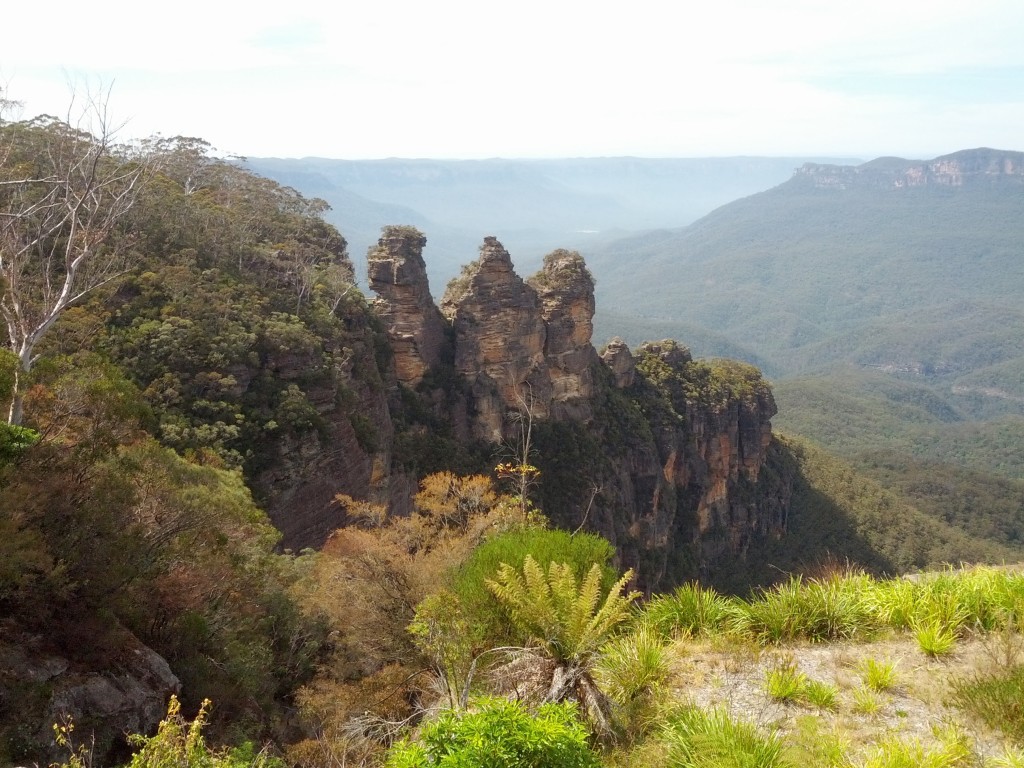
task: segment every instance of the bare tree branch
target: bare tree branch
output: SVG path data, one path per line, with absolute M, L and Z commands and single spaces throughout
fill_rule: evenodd
M 74 99 L 65 120 L 43 115 L 27 121 L 5 122 L 2 114 L 7 103 L 0 98 L 0 313 L 6 326 L 10 347 L 19 360 L 7 421 L 20 424 L 25 381 L 37 359 L 40 341 L 69 306 L 126 271 L 130 255 L 132 238 L 121 226 L 136 203 L 152 168 L 152 161 L 132 147 L 116 142 L 117 127 L 110 122 L 108 91 L 90 95 L 77 115 L 72 114 Z

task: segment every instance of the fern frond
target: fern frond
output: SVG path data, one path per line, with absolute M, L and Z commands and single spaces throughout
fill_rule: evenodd
M 567 616 L 566 639 L 568 645 L 572 647 L 574 656 L 579 651 L 585 640 L 589 626 L 597 608 L 601 595 L 601 569 L 598 564 L 594 564 L 577 590 L 575 597 Z
M 596 612 L 584 631 L 577 653 L 581 655 L 592 653 L 607 639 L 613 629 L 630 615 L 632 603 L 641 596 L 639 592 L 634 591 L 624 595 L 620 594 L 633 576 L 633 571 L 629 569 L 616 583 L 609 592 L 601 608 Z
M 630 570 L 616 583 L 601 604 L 601 567 L 595 564 L 581 583 L 577 581 L 570 564 L 551 562 L 546 572 L 529 554 L 520 571 L 505 563 L 501 565 L 495 579 L 486 581 L 488 587 L 505 608 L 516 628 L 541 645 L 558 661 L 585 660 L 600 647 L 614 628 L 629 616 L 632 602 L 639 596 L 639 592 L 621 593 L 634 573 Z

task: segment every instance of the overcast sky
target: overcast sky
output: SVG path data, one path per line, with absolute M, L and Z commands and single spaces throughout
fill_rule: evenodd
M 810 155 L 929 157 L 977 145 L 1024 151 L 1024 0 L 716 0 L 712 2 L 529 0 L 495 3 L 479 0 L 288 0 L 273 3 L 181 0 L 171 3 L 49 0 L 6 4 L 0 24 L 0 81 L 28 115 L 66 112 L 71 84 L 81 92 L 100 83 L 113 86 L 111 107 L 131 135 L 199 136 L 226 152 L 250 156 L 365 158 L 390 157 L 478 158 L 482 157 Z

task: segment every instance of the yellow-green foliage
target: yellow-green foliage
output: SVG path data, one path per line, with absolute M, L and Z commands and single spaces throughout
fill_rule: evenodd
M 894 737 L 886 738 L 870 750 L 862 764 L 862 768 L 951 768 L 970 765 L 973 758 L 968 743 L 963 735 L 954 731 L 939 733 L 939 743 L 932 747 L 925 746 L 920 740 L 914 739 L 904 740 Z
M 448 768 L 600 768 L 600 758 L 588 744 L 588 734 L 578 718 L 576 707 L 570 704 L 545 704 L 531 714 L 519 702 L 500 699 L 483 699 L 475 703 L 469 712 L 446 711 L 424 727 L 417 742 L 405 740 L 396 744 L 389 753 L 385 768 L 422 768 L 427 765 Z
M 482 542 L 451 575 L 451 588 L 458 596 L 468 618 L 479 627 L 487 643 L 494 646 L 525 643 L 526 638 L 509 624 L 503 607 L 487 585 L 503 563 L 519 569 L 528 555 L 540 562 L 571 563 L 577 578 L 583 579 L 594 564 L 600 564 L 602 571 L 602 591 L 608 591 L 619 576 L 610 564 L 616 550 L 604 537 L 582 532 L 574 534 L 562 530 L 531 526 L 498 534 Z
M 189 722 L 180 713 L 180 704 L 172 695 L 165 718 L 160 724 L 156 734 L 151 737 L 137 735 L 130 737 L 130 742 L 138 749 L 128 764 L 129 768 L 283 768 L 284 763 L 263 752 L 256 752 L 250 744 L 234 749 L 213 749 L 207 745 L 202 732 L 207 723 L 207 716 L 211 701 L 204 701 L 193 721 Z
M 494 580 L 488 580 L 487 585 L 506 609 L 512 622 L 546 650 L 557 661 L 584 660 L 592 656 L 615 628 L 629 617 L 632 602 L 641 595 L 637 592 L 622 593 L 633 574 L 630 570 L 614 584 L 602 601 L 602 567 L 595 562 L 581 583 L 577 578 L 573 567 L 567 563 L 549 563 L 547 574 L 532 555 L 526 555 L 521 572 L 506 563 L 502 564 Z
M 777 664 L 766 671 L 765 680 L 766 691 L 771 698 L 783 702 L 809 704 L 824 709 L 829 709 L 833 706 L 838 691 L 834 685 L 811 679 L 791 661 Z
M 672 768 L 789 768 L 782 755 L 783 744 L 776 734 L 761 734 L 753 724 L 733 720 L 723 709 L 705 710 L 694 707 L 689 707 L 672 713 L 666 720 L 659 739 L 667 746 L 668 759 L 666 765 Z
M 629 741 L 644 734 L 657 722 L 658 708 L 662 705 L 667 693 L 665 686 L 669 673 L 669 652 L 661 635 L 649 625 L 641 624 L 630 632 L 616 636 L 603 646 L 594 668 L 593 676 L 599 687 L 615 704 L 614 716 L 620 730 Z
M 972 630 L 990 631 L 1014 626 L 1024 604 L 1024 575 L 985 566 L 959 571 L 953 570 L 912 579 L 876 579 L 860 572 L 838 573 L 815 579 L 794 578 L 770 589 L 760 591 L 748 600 L 720 596 L 696 586 L 681 588 L 673 595 L 654 598 L 644 610 L 644 617 L 664 633 L 728 633 L 755 640 L 764 645 L 796 640 L 826 641 L 869 637 L 884 629 L 911 630 L 923 637 L 926 645 L 942 654 L 959 635 Z
M 893 689 L 897 685 L 896 663 L 886 660 L 878 661 L 872 658 L 867 658 L 861 664 L 859 670 L 864 685 L 874 691 L 881 692 Z

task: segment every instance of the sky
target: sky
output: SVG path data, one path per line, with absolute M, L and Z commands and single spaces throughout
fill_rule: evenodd
M 108 105 L 126 139 L 153 135 L 202 137 L 224 153 L 253 157 L 430 158 L 647 156 L 652 157 L 768 156 L 929 157 L 979 145 L 1024 151 L 1024 2 L 1017 0 L 721 0 L 710 2 L 528 0 L 492 4 L 483 0 L 290 0 L 276 3 L 180 0 L 173 3 L 49 0 L 45 3 L 10 3 L 0 21 L 0 84 L 26 117 L 42 113 L 65 116 L 91 94 L 109 92 Z

